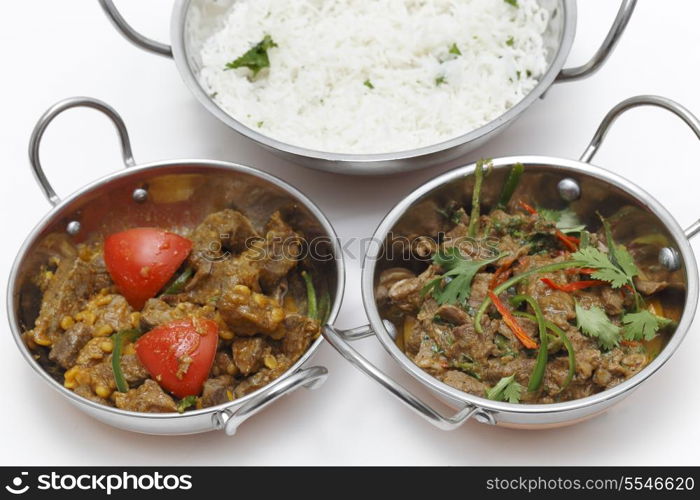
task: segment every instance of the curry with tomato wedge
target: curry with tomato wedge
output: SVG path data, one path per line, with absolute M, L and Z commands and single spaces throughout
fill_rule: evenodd
M 256 227 L 242 212 L 228 209 L 210 214 L 192 231 L 171 231 L 163 228 L 136 227 L 87 243 L 73 244 L 67 235 L 55 234 L 46 239 L 43 250 L 50 257 L 34 279 L 42 294 L 41 306 L 33 327 L 22 335 L 26 343 L 43 361 L 44 367 L 67 388 L 86 399 L 105 405 L 138 412 L 179 412 L 222 404 L 250 394 L 276 379 L 300 359 L 320 333 L 320 325 L 329 315 L 330 295 L 321 274 L 315 272 L 310 257 L 302 255 L 303 234 L 292 228 L 278 211 L 272 214 L 264 227 Z
M 449 386 L 484 398 L 511 403 L 555 403 L 587 397 L 622 383 L 645 368 L 660 351 L 675 328 L 680 312 L 663 306 L 674 301 L 661 299 L 684 290 L 683 278 L 658 263 L 659 244 L 646 235 L 622 244 L 613 236 L 631 220 L 623 207 L 605 217 L 600 214 L 583 214 L 586 224 L 569 204 L 555 209 L 534 205 L 526 189 L 517 189 L 525 168 L 522 164 L 513 165 L 503 185 L 488 190 L 501 195 L 484 203 L 479 193 L 489 180 L 490 162 L 480 161 L 476 166 L 470 203 L 433 206 L 434 212 L 421 223 L 421 233 L 396 241 L 412 241 L 410 261 L 382 269 L 374 293 L 383 316 L 397 327 L 396 344 L 416 365 Z M 426 204 L 420 206 L 424 213 L 432 207 Z

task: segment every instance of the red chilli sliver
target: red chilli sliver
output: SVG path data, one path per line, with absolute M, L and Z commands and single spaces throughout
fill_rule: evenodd
M 488 294 L 495 307 L 502 316 L 503 320 L 513 333 L 523 345 L 525 347 L 529 349 L 534 349 L 538 347 L 538 343 L 528 335 L 517 321 L 510 311 L 501 301 L 493 291 L 489 290 Z
M 608 284 L 604 281 L 600 280 L 585 280 L 564 284 L 559 284 L 548 278 L 541 278 L 540 281 L 544 283 L 549 287 L 553 289 L 560 290 L 566 292 L 571 292 L 588 288 L 596 286 L 602 286 Z

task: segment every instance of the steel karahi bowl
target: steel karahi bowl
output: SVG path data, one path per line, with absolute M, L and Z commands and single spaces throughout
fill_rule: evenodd
M 413 170 L 449 161 L 477 148 L 501 132 L 547 91 L 552 84 L 585 78 L 598 70 L 612 52 L 628 23 L 636 4 L 636 0 L 623 0 L 616 17 L 606 37 L 599 48 L 588 62 L 578 67 L 563 68 L 575 37 L 576 23 L 576 0 L 539 0 L 540 4 L 550 12 L 550 20 L 545 36 L 548 68 L 532 91 L 505 113 L 481 127 L 457 137 L 433 145 L 398 152 L 371 154 L 343 154 L 319 151 L 281 142 L 243 124 L 223 110 L 200 85 L 197 77 L 201 64 L 198 58 L 198 49 L 206 38 L 217 29 L 222 17 L 234 0 L 177 0 L 172 12 L 171 23 L 171 46 L 150 39 L 140 34 L 127 23 L 110 0 L 100 0 L 101 5 L 117 29 L 130 41 L 141 48 L 162 56 L 173 58 L 186 85 L 205 109 L 231 128 L 281 157 L 311 168 L 345 174 L 368 175 L 388 174 Z
M 414 191 L 394 207 L 377 228 L 363 263 L 362 294 L 369 325 L 345 331 L 329 326 L 324 327 L 325 338 L 353 365 L 379 383 L 417 413 L 441 429 L 454 429 L 470 418 L 485 423 L 521 428 L 539 428 L 572 424 L 600 413 L 627 396 L 661 367 L 674 353 L 687 333 L 695 314 L 698 298 L 698 270 L 689 239 L 700 231 L 700 220 L 684 231 L 661 203 L 627 179 L 591 164 L 610 126 L 621 113 L 638 106 L 651 105 L 669 110 L 682 119 L 700 139 L 700 122 L 686 109 L 670 100 L 655 96 L 637 96 L 621 102 L 607 114 L 579 161 L 545 156 L 522 156 L 493 159 L 494 168 L 481 195 L 487 206 L 494 204 L 505 176 L 516 161 L 525 164 L 525 170 L 520 187 L 532 195 L 534 202 L 544 206 L 561 206 L 564 200 L 573 200 L 569 206 L 585 221 L 593 221 L 597 210 L 606 216 L 625 206 L 624 242 L 640 235 L 657 235 L 667 243 L 659 247 L 659 263 L 674 272 L 674 281 L 682 285 L 673 295 L 664 299 L 663 306 L 680 311 L 677 328 L 659 355 L 640 372 L 617 386 L 585 398 L 550 404 L 515 404 L 493 401 L 463 392 L 444 383 L 425 372 L 403 353 L 395 343 L 396 327 L 382 316 L 375 298 L 375 288 L 382 270 L 407 263 L 400 253 L 391 260 L 387 242 L 399 240 L 403 234 L 430 234 L 421 231 L 421 219 L 425 220 L 425 214 L 454 200 L 466 207 L 470 202 L 475 164 L 466 165 L 434 178 Z M 369 362 L 351 344 L 354 339 L 375 335 L 396 363 L 440 399 L 457 410 L 453 415 L 445 415 L 417 397 Z
M 327 369 L 321 366 L 311 366 L 311 359 L 323 341 L 320 336 L 300 359 L 281 376 L 255 392 L 221 405 L 182 413 L 150 414 L 122 410 L 92 402 L 67 389 L 44 369 L 25 344 L 21 335 L 34 324 L 42 297 L 32 280 L 45 256 L 36 250 L 44 238 L 54 233 L 66 232 L 77 242 L 89 235 L 109 234 L 113 230 L 138 225 L 162 225 L 166 227 L 184 227 L 202 220 L 207 214 L 234 205 L 254 221 L 264 221 L 275 210 L 281 210 L 296 227 L 324 248 L 319 270 L 326 276 L 332 304 L 328 321 L 334 321 L 340 307 L 344 284 L 344 268 L 340 246 L 331 224 L 317 206 L 298 190 L 278 178 L 253 168 L 226 162 L 195 159 L 181 159 L 137 165 L 133 159 L 127 129 L 116 111 L 101 101 L 84 97 L 76 97 L 59 102 L 47 111 L 38 122 L 30 142 L 31 165 L 38 181 L 53 208 L 33 229 L 18 252 L 8 281 L 7 312 L 12 334 L 24 358 L 40 377 L 78 408 L 101 421 L 128 430 L 153 434 L 186 434 L 221 429 L 233 435 L 239 424 L 282 396 L 302 386 L 316 388 L 327 378 Z M 45 128 L 61 112 L 74 107 L 88 107 L 106 114 L 116 126 L 121 142 L 124 163 L 127 168 L 92 182 L 64 199 L 59 199 L 45 176 L 39 161 L 39 147 Z

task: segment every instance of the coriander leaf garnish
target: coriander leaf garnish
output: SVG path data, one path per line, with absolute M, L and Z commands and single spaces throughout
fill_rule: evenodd
M 557 223 L 557 229 L 566 229 L 582 225 L 577 213 L 569 208 L 566 208 L 562 210 L 555 210 L 551 208 L 547 208 L 537 207 L 537 213 L 544 219 Z
M 515 42 L 514 37 L 510 36 L 506 41 L 506 45 L 510 47 L 513 47 Z
M 524 387 L 517 382 L 513 380 L 511 383 L 507 384 L 503 391 L 503 395 L 504 399 L 511 403 L 519 403 L 522 392 Z
M 609 223 L 600 215 L 603 226 L 609 253 L 604 253 L 594 248 L 581 246 L 580 250 L 573 254 L 572 258 L 585 261 L 585 267 L 591 267 L 597 270 L 592 274 L 593 278 L 610 282 L 613 288 L 619 288 L 626 285 L 632 292 L 635 300 L 635 309 L 638 313 L 644 306 L 644 300 L 637 291 L 633 279 L 639 272 L 632 256 L 625 246 L 618 244 L 614 241 Z
M 598 214 L 603 226 L 604 231 L 608 248 L 608 253 L 610 260 L 615 266 L 623 271 L 628 277 L 629 288 L 632 290 L 635 301 L 635 310 L 638 312 L 644 308 L 644 300 L 637 290 L 634 282 L 633 277 L 638 275 L 638 271 L 633 258 L 624 245 L 617 244 L 613 239 L 611 227 L 608 221 L 602 215 Z
M 631 341 L 652 340 L 655 336 L 658 330 L 672 323 L 672 320 L 663 317 L 659 317 L 647 310 L 643 310 L 636 313 L 630 313 L 626 314 L 622 317 L 623 329 L 623 335 L 625 339 Z
M 635 271 L 634 274 L 629 274 L 621 268 L 614 265 L 611 261 L 608 255 L 593 247 L 585 247 L 572 254 L 572 259 L 585 263 L 580 267 L 587 267 L 597 269 L 592 275 L 592 278 L 610 282 L 612 288 L 619 288 L 625 285 L 632 283 L 632 277 L 636 274 L 636 265 L 633 269 L 629 267 L 629 261 L 627 269 Z M 630 261 L 634 267 L 631 256 L 629 256 Z M 625 254 L 629 255 L 626 250 Z
M 261 70 L 270 66 L 270 63 L 268 55 L 268 50 L 278 46 L 269 35 L 265 35 L 262 41 L 257 44 L 241 56 L 233 61 L 226 64 L 225 70 L 246 67 L 250 69 L 253 73 L 253 77 L 254 79 Z
M 467 260 L 456 247 L 451 247 L 436 253 L 433 257 L 433 262 L 446 271 L 443 275 L 436 277 L 424 286 L 421 293 L 424 295 L 431 292 L 438 304 L 462 304 L 469 298 L 471 291 L 471 284 L 474 277 L 479 270 L 486 265 L 494 262 L 505 254 L 500 254 L 490 259 L 482 260 Z
M 506 3 L 514 7 L 519 7 L 518 2 L 517 0 L 504 0 Z
M 440 76 L 436 78 L 435 81 L 436 86 L 439 86 L 443 84 L 447 83 L 445 76 Z
M 453 43 L 450 48 L 449 51 L 450 54 L 453 54 L 458 56 L 462 55 L 462 54 L 459 48 L 456 43 Z
M 582 224 L 577 214 L 569 208 L 558 210 L 538 207 L 537 212 L 543 219 L 556 223 L 556 228 L 565 233 L 581 232 L 586 228 L 585 224 Z
M 519 403 L 524 387 L 515 380 L 515 375 L 510 376 L 501 378 L 498 383 L 488 390 L 486 392 L 486 398 L 491 400 L 500 401 L 507 401 L 510 403 Z
M 195 405 L 197 400 L 197 396 L 193 395 L 189 395 L 180 400 L 177 405 L 177 411 L 182 414 L 188 408 Z
M 591 306 L 588 310 L 576 302 L 575 307 L 577 326 L 583 333 L 597 340 L 599 345 L 602 349 L 609 350 L 619 345 L 621 339 L 620 328 L 611 322 L 604 310 L 596 306 Z
M 630 276 L 635 276 L 639 273 L 632 257 L 624 246 L 616 243 L 613 238 L 610 223 L 600 215 L 599 216 L 603 225 L 606 241 L 611 262 Z
M 374 89 L 375 88 L 371 81 L 368 79 L 366 79 L 363 83 L 363 85 L 370 89 Z

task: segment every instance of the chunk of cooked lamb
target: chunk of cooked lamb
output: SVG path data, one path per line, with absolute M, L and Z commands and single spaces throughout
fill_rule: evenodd
M 258 233 L 253 227 L 249 219 L 239 212 L 231 209 L 226 209 L 210 214 L 197 226 L 189 237 L 193 244 L 189 260 L 196 270 L 203 261 L 217 260 L 228 252 L 239 253 L 245 250 L 250 239 L 259 238 Z
M 69 245 L 63 245 L 61 257 L 55 257 L 59 262 L 53 275 L 46 285 L 39 314 L 31 334 L 35 342 L 41 345 L 50 345 L 57 341 L 63 333 L 60 327 L 61 320 L 67 316 L 72 316 L 79 312 L 89 297 L 94 294 L 102 288 L 109 286 L 111 282 L 105 269 L 101 254 L 97 248 L 81 247 L 80 251 Z
M 80 322 L 70 327 L 53 345 L 49 354 L 49 359 L 57 363 L 66 370 L 74 365 L 80 351 L 92 337 L 92 328 L 84 323 Z
M 121 409 L 138 412 L 163 413 L 177 411 L 177 406 L 172 397 L 165 393 L 158 383 L 151 379 L 147 379 L 142 385 L 135 389 L 131 389 L 125 393 L 117 392 L 114 397 L 116 406 Z
M 217 307 L 222 318 L 234 333 L 238 335 L 273 334 L 278 328 L 285 317 L 285 312 L 274 299 L 253 291 L 242 285 L 236 285 L 217 301 Z
M 285 319 L 283 323 L 283 327 L 285 331 L 282 348 L 283 352 L 290 358 L 296 360 L 305 352 L 313 341 L 317 338 L 320 333 L 320 326 L 318 322 L 307 317 L 296 314 L 290 314 Z
M 274 212 L 270 218 L 266 227 L 266 233 L 265 240 L 255 249 L 247 250 L 253 266 L 259 271 L 259 282 L 261 289 L 267 292 L 272 292 L 278 283 L 297 265 L 301 250 L 301 238 L 282 218 L 280 212 Z
M 232 344 L 233 361 L 240 372 L 244 375 L 248 375 L 258 370 L 263 365 L 263 358 L 265 351 L 266 343 L 262 337 L 257 336 L 253 337 L 235 338 Z
M 221 375 L 221 376 L 209 379 L 204 382 L 203 390 L 201 398 L 202 406 L 205 407 L 215 406 L 224 403 L 228 402 L 234 399 L 233 389 L 234 383 L 234 379 L 229 375 Z

